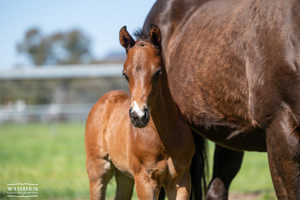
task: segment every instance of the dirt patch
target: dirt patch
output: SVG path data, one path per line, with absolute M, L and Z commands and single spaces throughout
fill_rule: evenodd
M 231 193 L 233 192 L 229 193 L 229 200 L 251 200 L 262 199 L 263 194 L 261 193 Z
M 271 192 L 267 193 L 262 192 L 256 193 L 238 193 L 232 192 L 230 193 L 229 194 L 229 200 L 275 200 L 276 198 L 275 193 Z

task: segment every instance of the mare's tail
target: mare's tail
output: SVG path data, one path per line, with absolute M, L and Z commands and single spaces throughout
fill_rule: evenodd
M 194 140 L 196 148 L 195 153 L 193 157 L 190 169 L 190 171 L 192 182 L 192 189 L 190 199 L 193 200 L 201 200 L 204 195 L 205 195 L 206 191 L 206 173 L 208 168 L 207 157 L 207 143 L 205 139 L 196 132 L 192 130 Z

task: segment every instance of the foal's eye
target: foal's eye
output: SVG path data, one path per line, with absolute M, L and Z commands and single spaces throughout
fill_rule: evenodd
M 126 80 L 129 81 L 127 74 L 123 72 L 123 75 Z
M 156 80 L 159 78 L 162 73 L 162 69 L 158 69 L 153 76 L 153 79 Z

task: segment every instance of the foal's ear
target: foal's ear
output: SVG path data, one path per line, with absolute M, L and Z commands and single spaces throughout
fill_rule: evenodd
M 120 30 L 119 35 L 119 39 L 121 44 L 126 50 L 127 53 L 128 49 L 134 46 L 135 42 L 134 40 L 128 32 L 126 28 L 126 26 L 123 26 Z
M 151 42 L 156 46 L 161 47 L 161 37 L 162 39 L 161 33 L 159 27 L 154 24 L 150 24 L 150 30 L 149 34 L 150 42 Z

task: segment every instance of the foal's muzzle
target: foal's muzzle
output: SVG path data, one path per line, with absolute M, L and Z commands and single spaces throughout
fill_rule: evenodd
M 146 127 L 149 121 L 150 117 L 150 113 L 148 108 L 146 107 L 145 106 L 142 110 L 142 112 L 136 112 L 131 106 L 129 110 L 129 115 L 132 123 L 133 125 L 134 126 L 138 128 L 142 128 Z

